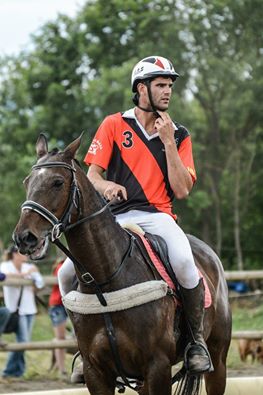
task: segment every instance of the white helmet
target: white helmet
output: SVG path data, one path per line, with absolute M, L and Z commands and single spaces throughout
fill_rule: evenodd
M 133 69 L 131 79 L 132 92 L 136 92 L 136 87 L 139 82 L 149 78 L 153 78 L 161 76 L 165 76 L 169 77 L 174 81 L 180 74 L 176 73 L 172 64 L 169 60 L 163 57 L 159 56 L 151 56 L 146 58 L 145 58 L 138 62 Z

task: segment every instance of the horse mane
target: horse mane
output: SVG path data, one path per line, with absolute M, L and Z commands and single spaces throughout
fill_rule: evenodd
M 50 151 L 49 150 L 48 155 L 53 156 L 55 156 L 57 154 L 61 154 L 62 156 L 63 152 L 64 151 L 61 151 L 56 147 L 54 148 Z M 75 158 L 73 160 L 76 165 L 82 169 L 83 169 L 83 168 L 79 160 Z
M 84 168 L 82 166 L 78 159 L 74 158 L 74 163 L 79 167 L 82 169 Z
M 59 149 L 57 148 L 53 148 L 52 150 L 47 153 L 50 154 L 52 156 L 56 155 L 59 151 Z

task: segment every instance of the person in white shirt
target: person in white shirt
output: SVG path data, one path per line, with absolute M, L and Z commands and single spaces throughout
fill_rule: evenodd
M 31 279 L 33 280 L 34 285 L 18 286 L 3 286 L 4 299 L 5 305 L 10 312 L 15 312 L 18 306 L 20 295 L 21 293 L 21 298 L 19 306 L 19 324 L 16 333 L 16 338 L 17 342 L 26 342 L 30 341 L 34 320 L 37 310 L 35 299 L 35 288 L 39 289 L 44 286 L 44 281 L 37 267 L 31 263 L 27 263 L 27 256 L 20 254 L 15 246 L 10 246 L 7 257 L 8 260 L 1 263 L 0 267 L 0 271 L 5 274 L 10 278 Z M 22 351 L 9 353 L 6 365 L 2 373 L 2 377 L 18 377 L 23 376 L 26 367 L 25 363 L 24 352 Z

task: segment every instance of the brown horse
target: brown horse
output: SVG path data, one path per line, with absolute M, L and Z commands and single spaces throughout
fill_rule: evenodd
M 36 145 L 38 160 L 31 173 L 25 180 L 28 200 L 22 205 L 22 213 L 14 233 L 14 239 L 22 253 L 30 255 L 34 259 L 41 259 L 46 253 L 49 240 L 56 241 L 60 234 L 64 232 L 79 281 L 79 289 L 83 294 L 96 294 L 104 304 L 103 293 L 115 291 L 151 280 L 161 279 L 145 261 L 136 242 L 132 243 L 132 236 L 119 226 L 103 200 L 95 190 L 74 158 L 80 144 L 80 138 L 74 141 L 62 152 L 55 150 L 48 152 L 47 141 L 41 134 Z M 157 300 L 124 310 L 105 314 L 89 314 L 71 313 L 71 315 L 84 365 L 84 377 L 91 395 L 113 395 L 116 387 L 116 376 L 137 378 L 141 384 L 136 391 L 141 395 L 172 395 L 171 367 L 182 360 L 186 341 L 185 327 L 182 316 L 179 321 L 180 334 L 179 339 L 175 331 L 176 313 L 175 305 L 172 297 L 168 295 Z M 204 328 L 204 334 L 215 370 L 204 375 L 207 395 L 224 395 L 226 380 L 226 359 L 231 337 L 231 315 L 228 302 L 228 293 L 222 265 L 219 259 L 209 246 L 193 236 L 189 236 L 196 263 L 205 277 L 212 295 L 212 305 L 206 310 Z M 197 394 L 199 390 L 181 386 L 178 393 L 188 395 Z

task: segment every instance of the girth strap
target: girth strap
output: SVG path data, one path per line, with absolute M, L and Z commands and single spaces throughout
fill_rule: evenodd
M 111 315 L 108 313 L 103 313 L 103 317 L 105 322 L 106 329 L 110 345 L 110 346 L 114 359 L 117 370 L 117 372 L 121 377 L 125 385 L 133 389 L 134 389 L 130 384 L 129 379 L 128 381 L 127 376 L 124 371 L 122 365 L 121 360 L 118 349 L 116 337 L 114 327 L 112 322 Z

